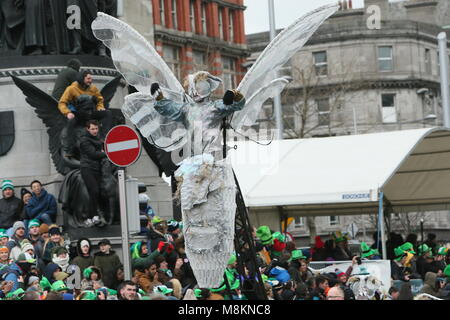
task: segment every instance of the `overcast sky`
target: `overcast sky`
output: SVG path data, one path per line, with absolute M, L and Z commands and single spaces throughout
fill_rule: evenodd
M 276 28 L 283 28 L 287 26 L 303 15 L 323 5 L 339 2 L 336 0 L 274 0 L 275 14 Z M 244 0 L 244 5 L 248 7 L 245 12 L 245 24 L 246 34 L 268 31 L 269 25 L 268 0 Z M 364 0 L 353 0 L 353 8 L 362 8 L 364 4 Z

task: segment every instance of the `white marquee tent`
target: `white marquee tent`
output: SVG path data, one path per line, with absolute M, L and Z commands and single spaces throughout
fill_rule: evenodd
M 360 135 L 292 140 L 274 141 L 268 146 L 259 145 L 253 142 L 237 142 L 237 150 L 232 150 L 229 154 L 247 206 L 253 208 L 282 207 L 301 216 L 312 215 L 331 215 L 380 213 L 380 221 L 382 221 L 383 207 L 387 205 L 395 212 L 412 212 L 450 209 L 450 130 L 443 128 L 419 129 Z

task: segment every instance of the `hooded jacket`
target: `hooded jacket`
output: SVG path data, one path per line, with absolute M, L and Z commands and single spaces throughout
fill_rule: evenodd
M 26 205 L 25 210 L 28 219 L 32 219 L 36 218 L 41 214 L 48 214 L 52 219 L 56 218 L 57 209 L 57 205 L 55 197 L 44 189 L 42 189 L 40 195 L 37 197 L 35 193 L 32 193 L 32 197 L 29 201 L 28 205 Z
M 94 265 L 100 269 L 102 275 L 102 279 L 105 286 L 111 289 L 117 289 L 113 287 L 115 282 L 117 270 L 123 266 L 118 256 L 115 252 L 111 250 L 108 255 L 102 252 L 97 252 L 94 256 Z
M 61 269 L 57 264 L 53 263 L 49 263 L 45 268 L 43 272 L 43 276 L 47 278 L 51 284 L 56 281 L 56 280 L 53 275 L 56 271 L 57 269 Z
M 83 271 L 88 267 L 94 265 L 94 258 L 91 254 L 91 251 L 92 245 L 89 239 L 85 238 L 80 238 L 77 243 L 77 253 L 78 255 L 72 260 L 72 264 L 73 264 L 77 265 L 80 269 L 81 274 L 83 274 Z M 82 255 L 81 244 L 82 241 L 87 241 L 89 244 L 89 251 L 87 256 Z
M 0 199 L 0 228 L 5 229 L 11 228 L 16 221 L 21 220 L 21 214 L 23 206 L 22 201 L 18 198 L 14 196 L 7 199 L 4 198 Z
M 81 136 L 80 151 L 80 168 L 87 168 L 100 173 L 101 169 L 101 160 L 107 157 L 106 153 L 102 152 L 103 143 L 98 136 L 94 137 L 90 133 L 86 131 L 84 135 Z
M 427 272 L 425 276 L 424 285 L 421 290 L 421 293 L 425 293 L 437 297 L 438 295 L 439 290 L 436 288 L 436 284 L 437 274 L 432 272 Z

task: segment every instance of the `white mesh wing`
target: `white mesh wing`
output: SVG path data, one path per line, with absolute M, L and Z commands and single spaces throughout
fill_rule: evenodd
M 99 12 L 97 17 L 92 24 L 92 30 L 95 37 L 103 42 L 111 51 L 111 57 L 118 71 L 123 75 L 127 82 L 138 90 L 143 93 L 149 93 L 151 83 L 158 82 L 166 98 L 181 102 L 183 98 L 184 92 L 183 88 L 170 69 L 161 57 L 151 45 L 134 29 L 122 21 L 103 13 Z
M 125 101 L 122 107 L 122 112 L 139 130 L 144 137 L 153 145 L 168 152 L 176 150 L 180 148 L 186 143 L 187 131 L 183 123 L 169 120 L 168 118 L 161 115 L 154 109 L 155 101 L 150 94 L 144 94 L 138 92 L 125 97 Z
M 305 15 L 297 20 L 283 31 L 269 44 L 243 79 L 237 89 L 246 97 L 251 96 L 261 88 L 265 87 L 272 81 L 278 78 L 277 74 L 280 68 L 287 63 L 292 56 L 301 49 L 308 40 L 324 21 L 338 10 L 339 6 L 334 4 L 323 6 Z M 237 131 L 243 124 L 248 125 L 256 121 L 260 110 L 264 101 L 258 100 L 260 104 L 255 103 L 247 106 L 242 110 L 234 114 L 231 124 Z

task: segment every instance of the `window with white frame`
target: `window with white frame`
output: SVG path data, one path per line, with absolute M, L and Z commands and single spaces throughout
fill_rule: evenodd
M 203 2 L 201 6 L 201 15 L 202 29 L 202 33 L 205 35 L 207 35 L 207 31 L 206 16 L 206 6 Z
M 379 47 L 378 48 L 378 67 L 379 71 L 384 72 L 389 71 L 393 71 L 393 50 L 392 46 L 381 46 Z
M 229 57 L 222 57 L 224 88 L 224 90 L 229 90 L 235 88 L 235 75 L 236 77 L 235 61 L 233 58 Z
M 159 0 L 159 11 L 161 23 L 162 26 L 165 26 L 165 11 L 164 4 L 165 6 L 164 0 Z
M 321 51 L 319 52 L 315 52 L 313 53 L 315 69 L 315 72 L 317 76 L 327 76 L 328 74 L 327 56 L 327 52 L 325 51 Z
M 180 61 L 179 56 L 179 48 L 174 46 L 166 45 L 164 45 L 163 50 L 163 57 L 165 61 L 172 71 L 177 78 L 180 79 L 181 77 Z
M 294 223 L 296 228 L 299 228 L 304 226 L 304 217 L 295 217 Z
M 388 93 L 390 94 L 383 94 L 381 95 L 382 115 L 382 122 L 385 123 L 395 123 L 397 122 L 396 101 L 396 94 L 392 94 Z
M 195 0 L 190 0 L 190 9 L 189 14 L 190 20 L 191 32 L 195 33 Z
M 330 124 L 330 107 L 329 100 L 328 98 L 324 98 L 322 99 L 318 99 L 316 100 L 318 113 L 318 122 L 319 126 L 329 126 Z
M 219 28 L 219 35 L 220 39 L 224 39 L 223 24 L 223 9 L 221 8 L 218 9 L 219 21 L 218 20 Z
M 201 70 L 206 70 L 208 69 L 208 65 L 207 60 L 206 53 L 201 51 L 194 50 L 193 53 L 194 69 Z
M 329 224 L 330 226 L 339 225 L 340 221 L 339 220 L 339 216 L 329 216 Z
M 229 41 L 232 42 L 234 41 L 234 14 L 230 9 L 229 14 Z
M 171 12 L 173 24 L 173 28 L 176 29 L 178 28 L 177 13 L 177 2 L 176 0 L 172 0 L 172 12 Z

